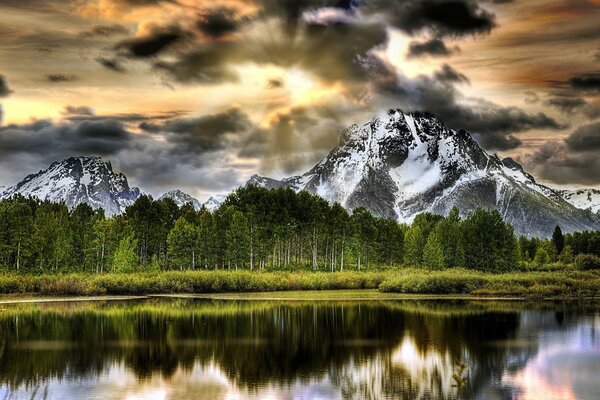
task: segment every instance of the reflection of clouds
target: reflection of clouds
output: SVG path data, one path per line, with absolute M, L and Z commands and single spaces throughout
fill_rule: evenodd
M 522 400 L 546 399 L 551 400 L 556 399 L 565 400 L 600 399 L 600 338 L 597 334 L 600 330 L 600 316 L 582 322 L 570 329 L 543 331 L 539 338 L 539 350 L 535 358 L 531 359 L 523 368 L 513 373 L 506 373 L 503 378 L 503 382 L 515 388 L 519 394 L 517 398 Z
M 441 353 L 438 349 L 431 347 L 424 351 L 420 351 L 411 337 L 405 336 L 401 343 L 392 354 L 392 363 L 403 370 L 405 382 L 414 393 L 416 399 L 427 398 L 448 398 L 452 388 L 452 376 L 454 372 L 454 363 L 460 360 L 453 360 L 448 351 Z

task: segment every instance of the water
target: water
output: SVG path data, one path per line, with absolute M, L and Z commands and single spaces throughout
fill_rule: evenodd
M 498 302 L 433 301 L 310 302 L 193 300 L 188 299 L 152 299 L 134 301 L 0 305 L 0 399 L 265 399 L 600 399 L 600 310 L 596 305 L 554 303 L 542 304 Z

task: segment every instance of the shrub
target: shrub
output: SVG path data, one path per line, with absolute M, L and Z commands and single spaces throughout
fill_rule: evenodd
M 589 270 L 600 269 L 600 257 L 594 255 L 588 254 L 580 254 L 575 257 L 575 264 L 579 269 L 584 270 Z

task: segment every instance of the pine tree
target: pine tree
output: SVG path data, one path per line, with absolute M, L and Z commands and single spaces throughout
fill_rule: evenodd
M 560 226 L 557 225 L 553 231 L 552 240 L 556 249 L 557 253 L 560 254 L 563 250 L 565 243 L 565 239 L 561 229 Z

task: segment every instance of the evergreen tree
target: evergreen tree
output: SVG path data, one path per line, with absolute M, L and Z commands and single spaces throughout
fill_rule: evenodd
M 558 254 L 560 254 L 562 251 L 564 247 L 565 243 L 565 239 L 561 229 L 560 226 L 557 225 L 553 231 L 552 240 Z
M 539 247 L 534 258 L 533 262 L 537 265 L 541 266 L 549 263 L 550 261 L 550 257 L 547 251 L 544 247 Z

